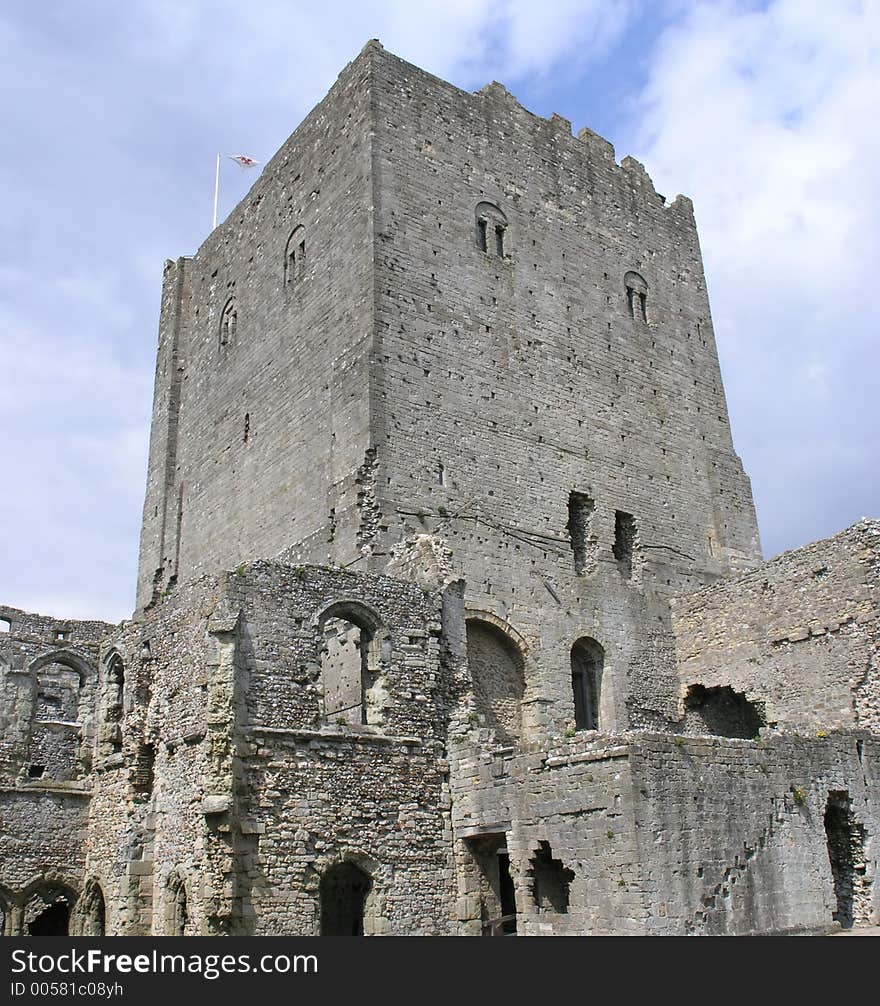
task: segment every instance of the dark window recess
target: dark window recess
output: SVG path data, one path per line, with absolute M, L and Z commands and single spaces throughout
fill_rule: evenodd
M 28 778 L 39 778 L 43 776 L 45 771 L 45 766 L 41 765 L 33 764 L 28 767 Z
M 482 252 L 487 252 L 488 250 L 487 234 L 488 222 L 484 219 L 480 219 L 477 224 L 478 246 Z
M 572 491 L 569 496 L 567 529 L 571 540 L 575 573 L 580 576 L 592 572 L 595 567 L 597 542 L 590 540 L 591 523 L 596 503 L 587 495 Z
M 553 913 L 564 914 L 568 912 L 570 896 L 570 885 L 574 877 L 574 872 L 565 866 L 561 860 L 553 858 L 551 845 L 543 840 L 531 860 L 532 890 L 534 902 L 542 913 Z
M 289 236 L 285 252 L 284 263 L 284 287 L 290 286 L 299 280 L 304 275 L 306 256 L 306 245 L 303 226 L 298 226 Z
M 615 518 L 615 539 L 613 547 L 613 554 L 617 562 L 619 570 L 625 579 L 631 579 L 633 574 L 634 553 L 637 533 L 636 521 L 632 515 L 621 511 L 616 511 Z
M 504 236 L 505 228 L 501 225 L 495 225 L 495 231 L 496 253 L 499 257 L 503 258 L 505 253 L 504 250 Z
M 575 643 L 571 651 L 571 663 L 572 685 L 575 715 L 575 726 L 577 730 L 599 730 L 599 707 L 602 675 L 604 666 L 604 651 L 600 644 L 591 638 L 585 637 Z

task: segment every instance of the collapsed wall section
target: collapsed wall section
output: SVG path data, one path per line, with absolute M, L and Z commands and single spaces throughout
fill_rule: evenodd
M 676 598 L 672 604 L 682 697 L 696 687 L 713 688 L 729 686 L 762 706 L 765 721 L 780 728 L 807 732 L 852 727 L 877 731 L 880 727 L 880 637 L 877 600 L 880 577 L 880 522 L 864 519 L 838 535 L 783 554 L 749 573 Z

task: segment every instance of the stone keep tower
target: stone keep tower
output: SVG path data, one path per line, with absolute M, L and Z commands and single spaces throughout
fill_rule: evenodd
M 691 201 L 681 195 L 669 206 L 636 160 L 615 161 L 612 145 L 585 128 L 575 139 L 568 120 L 531 115 L 497 82 L 469 94 L 395 57 L 371 41 L 269 163 L 250 193 L 192 257 L 166 265 L 138 590 L 140 609 L 175 583 L 264 555 L 382 573 L 394 544 L 415 534 L 436 533 L 449 543 L 455 572 L 467 582 L 467 611 L 515 628 L 531 666 L 523 678 L 521 730 L 529 733 L 589 715 L 611 730 L 661 724 L 680 715 L 667 602 L 672 591 L 702 585 L 761 561 L 751 489 L 732 444 Z M 574 640 L 602 655 L 603 685 L 592 712 L 572 707 L 571 685 L 552 673 L 572 661 Z M 473 636 L 471 658 L 494 641 Z

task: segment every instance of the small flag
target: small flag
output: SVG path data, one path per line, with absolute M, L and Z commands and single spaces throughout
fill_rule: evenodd
M 245 155 L 226 155 L 232 160 L 239 164 L 243 168 L 249 168 L 257 165 L 259 162 L 252 158 Z

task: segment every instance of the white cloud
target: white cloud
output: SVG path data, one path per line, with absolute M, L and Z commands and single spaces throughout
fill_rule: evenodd
M 766 545 L 772 552 L 839 529 L 840 513 L 858 517 L 860 506 L 876 508 L 879 482 L 876 470 L 877 417 L 876 319 L 869 303 L 878 263 L 880 120 L 875 110 L 880 78 L 880 4 L 777 0 L 761 8 L 730 3 L 703 3 L 693 8 L 660 39 L 643 97 L 640 151 L 661 192 L 686 191 L 695 201 L 716 327 L 737 442 L 752 476 Z

